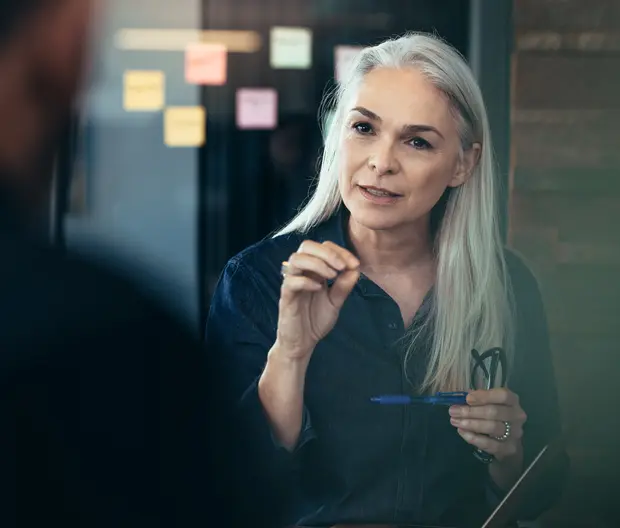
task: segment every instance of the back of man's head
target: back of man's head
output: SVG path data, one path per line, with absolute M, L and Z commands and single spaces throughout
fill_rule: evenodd
M 41 201 L 49 185 L 49 178 L 43 176 L 43 163 L 50 159 L 62 124 L 70 109 L 78 88 L 87 51 L 91 0 L 0 0 L 0 110 L 0 187 L 28 200 Z

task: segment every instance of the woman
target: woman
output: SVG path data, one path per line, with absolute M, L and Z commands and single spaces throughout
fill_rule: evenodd
M 289 521 L 299 525 L 440 523 L 453 526 L 479 522 L 540 449 L 561 430 L 544 313 L 535 279 L 515 256 L 504 252 L 498 228 L 494 165 L 489 128 L 480 90 L 462 57 L 444 42 L 425 34 L 411 34 L 364 50 L 336 94 L 335 118 L 327 136 L 317 190 L 298 216 L 276 236 L 247 249 L 228 263 L 214 297 L 206 337 L 230 368 L 236 387 L 240 418 L 251 427 L 252 438 L 245 441 L 263 456 L 262 478 L 288 488 L 295 497 Z M 481 351 L 501 346 L 508 356 L 508 388 L 471 391 L 466 404 L 447 408 L 424 405 L 383 406 L 372 402 L 373 397 L 383 394 L 468 390 L 473 385 L 471 349 Z M 523 515 L 536 515 L 554 500 L 561 471 L 546 490 L 526 505 Z M 475 447 L 493 456 L 489 465 L 473 455 Z

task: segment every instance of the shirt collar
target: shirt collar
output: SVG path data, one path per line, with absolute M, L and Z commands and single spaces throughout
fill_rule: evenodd
M 341 205 L 333 215 L 318 228 L 316 237 L 317 241 L 322 242 L 330 241 L 353 252 L 355 252 L 347 233 L 348 225 L 348 221 L 350 214 L 344 205 Z

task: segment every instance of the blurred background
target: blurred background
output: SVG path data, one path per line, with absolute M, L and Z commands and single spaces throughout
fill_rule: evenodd
M 51 231 L 57 245 L 91 253 L 111 247 L 133 263 L 131 270 L 142 283 L 174 306 L 201 333 L 211 293 L 223 266 L 233 254 L 268 235 L 290 218 L 308 194 L 322 142 L 319 103 L 358 48 L 410 30 L 433 31 L 448 40 L 469 59 L 486 98 L 500 170 L 504 233 L 508 244 L 524 255 L 541 281 L 551 330 L 553 352 L 573 469 L 564 499 L 542 522 L 547 527 L 620 527 L 617 479 L 619 465 L 620 400 L 614 389 L 620 367 L 618 344 L 620 329 L 620 233 L 620 150 L 617 146 L 620 106 L 620 0 L 313 0 L 109 0 L 102 26 L 89 88 L 59 153 Z

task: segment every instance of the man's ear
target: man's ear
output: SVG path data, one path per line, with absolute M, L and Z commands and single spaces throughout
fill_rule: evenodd
M 452 179 L 447 186 L 451 187 L 457 187 L 467 182 L 478 163 L 480 158 L 482 147 L 481 143 L 473 143 L 471 147 L 463 152 L 457 165 L 457 169 Z

